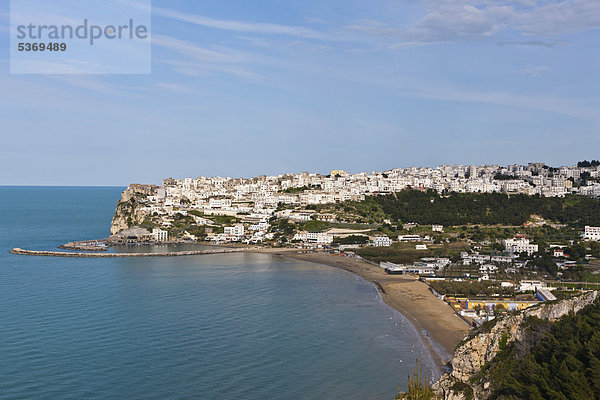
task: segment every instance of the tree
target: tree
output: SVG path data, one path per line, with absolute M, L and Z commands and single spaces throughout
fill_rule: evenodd
M 494 310 L 495 315 L 498 315 L 504 313 L 507 309 L 505 305 L 500 303 L 498 304 L 496 304 Z
M 570 259 L 577 260 L 582 259 L 585 257 L 587 250 L 586 252 L 586 247 L 581 244 L 578 243 L 566 249 L 566 253 L 568 254 Z
M 590 251 L 593 257 L 600 257 L 600 242 L 594 241 L 592 242 L 590 242 Z

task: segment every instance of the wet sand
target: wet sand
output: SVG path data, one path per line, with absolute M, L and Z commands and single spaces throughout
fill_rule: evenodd
M 400 275 L 388 275 L 382 268 L 360 259 L 335 255 L 307 253 L 303 254 L 287 250 L 278 252 L 273 249 L 267 252 L 306 261 L 324 264 L 346 270 L 374 284 L 380 292 L 384 302 L 404 315 L 414 326 L 437 364 L 441 366 L 448 362 L 456 346 L 470 330 L 469 326 L 457 316 L 448 304 L 436 298 L 429 289 L 428 285 L 412 277 Z

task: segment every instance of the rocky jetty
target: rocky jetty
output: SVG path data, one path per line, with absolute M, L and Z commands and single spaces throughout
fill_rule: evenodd
M 166 257 L 189 256 L 212 254 L 230 253 L 246 251 L 248 249 L 242 248 L 223 248 L 211 250 L 185 251 L 162 252 L 150 253 L 93 253 L 71 252 L 49 251 L 40 251 L 26 250 L 19 248 L 15 248 L 11 250 L 12 254 L 32 256 L 51 257 L 87 258 L 114 258 L 137 257 Z

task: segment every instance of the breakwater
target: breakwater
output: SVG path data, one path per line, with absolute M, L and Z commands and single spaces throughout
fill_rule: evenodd
M 76 252 L 46 251 L 39 251 L 27 250 L 19 248 L 13 248 L 10 253 L 20 255 L 47 257 L 64 257 L 87 258 L 108 258 L 131 257 L 165 257 L 188 256 L 211 254 L 232 253 L 244 251 L 248 249 L 242 248 L 206 250 L 190 251 L 168 252 L 146 253 L 98 253 Z

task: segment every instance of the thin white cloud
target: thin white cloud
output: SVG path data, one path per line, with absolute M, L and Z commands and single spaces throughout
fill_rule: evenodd
M 528 34 L 550 36 L 600 29 L 600 1 L 596 0 L 570 0 L 568 1 L 557 1 L 549 3 L 533 9 L 529 13 L 519 16 L 518 24 L 517 28 Z
M 153 45 L 165 48 L 189 57 L 201 60 L 208 63 L 229 63 L 238 64 L 258 61 L 258 57 L 249 53 L 239 51 L 222 47 L 213 49 L 209 49 L 195 45 L 190 42 L 168 36 L 154 34 L 152 41 Z
M 511 44 L 536 45 L 549 47 L 556 45 L 559 41 L 547 39 L 559 35 L 600 29 L 600 0 L 550 0 L 542 2 L 533 0 L 507 0 L 503 1 L 477 0 L 420 0 L 425 9 L 425 14 L 417 20 L 407 25 L 400 25 L 372 20 L 357 21 L 346 26 L 346 30 L 395 39 L 407 46 L 396 45 L 396 47 L 406 47 L 428 43 L 486 40 L 497 36 L 502 33 L 515 35 L 524 39 L 504 40 L 499 44 Z M 532 35 L 543 39 L 531 39 Z
M 502 46 L 512 46 L 537 47 L 537 46 L 541 47 L 545 47 L 549 48 L 559 46 L 566 45 L 566 43 L 562 41 L 552 40 L 506 40 L 497 42 L 497 45 Z
M 160 89 L 165 89 L 169 91 L 171 91 L 188 94 L 198 94 L 201 92 L 200 91 L 193 89 L 188 86 L 170 82 L 161 82 L 154 84 L 154 86 Z
M 198 15 L 184 13 L 174 10 L 161 7 L 153 7 L 153 14 L 162 17 L 207 27 L 224 30 L 239 32 L 267 34 L 271 34 L 286 35 L 314 39 L 324 39 L 325 35 L 315 30 L 299 26 L 292 26 L 269 23 L 245 22 L 229 20 L 221 20 Z
M 529 67 L 518 70 L 514 72 L 522 75 L 526 75 L 532 77 L 537 77 L 541 72 L 549 70 L 549 66 L 540 66 L 536 67 Z
M 441 100 L 465 103 L 480 103 L 518 108 L 528 110 L 535 110 L 568 116 L 598 123 L 600 118 L 597 112 L 598 105 L 584 99 L 518 94 L 505 91 L 479 91 L 468 88 L 429 82 L 422 82 L 414 81 L 407 87 L 398 89 L 400 94 L 412 97 L 435 100 Z
M 211 75 L 215 73 L 223 73 L 246 79 L 259 79 L 259 75 L 249 70 L 242 67 L 231 65 L 223 65 L 219 64 L 205 63 L 198 61 L 184 61 L 162 60 L 163 63 L 171 66 L 174 71 L 187 76 L 196 78 Z
M 78 76 L 74 75 L 72 76 L 53 76 L 53 78 L 58 80 L 66 84 L 74 87 L 88 90 L 103 94 L 124 96 L 129 94 L 129 92 L 125 90 L 121 90 L 107 83 L 106 81 L 87 76 Z
M 184 58 L 179 60 L 156 60 L 172 66 L 175 71 L 192 77 L 197 77 L 206 75 L 217 72 L 225 73 L 244 78 L 251 79 L 257 79 L 259 75 L 249 70 L 246 66 L 250 64 L 256 64 L 263 63 L 270 58 L 264 56 L 240 51 L 220 46 L 209 49 L 198 46 L 186 41 L 162 35 L 153 35 L 153 45 L 158 46 L 177 53 Z
M 270 41 L 262 38 L 251 36 L 237 36 L 237 38 L 245 41 L 249 43 L 254 46 L 261 47 L 271 47 L 273 43 Z
M 309 42 L 301 40 L 297 40 L 288 43 L 288 46 L 300 49 L 304 51 L 312 53 L 328 51 L 333 49 L 334 47 L 323 44 Z

